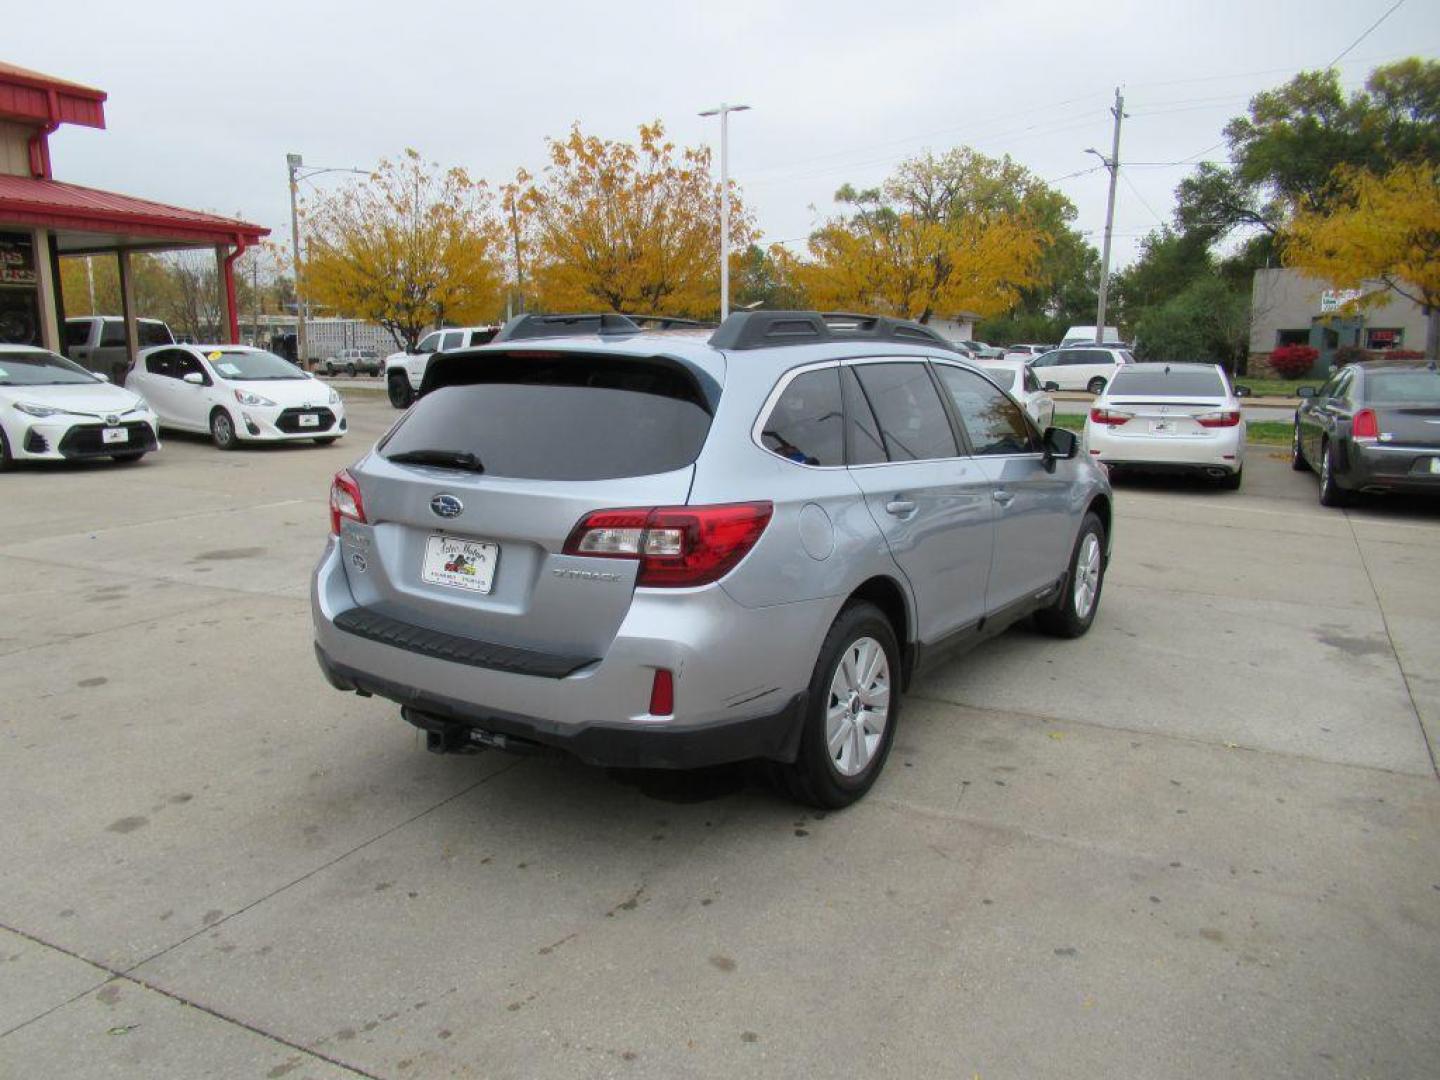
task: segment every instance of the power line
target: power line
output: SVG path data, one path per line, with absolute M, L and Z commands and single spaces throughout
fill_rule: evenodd
M 1384 22 L 1399 8 L 1404 4 L 1405 0 L 1397 0 L 1394 4 L 1359 36 L 1327 65 L 1327 70 L 1333 67 Z
M 1161 226 L 1165 227 L 1167 223 L 1148 202 L 1138 188 L 1122 170 L 1121 177 L 1143 205 L 1152 215 Z

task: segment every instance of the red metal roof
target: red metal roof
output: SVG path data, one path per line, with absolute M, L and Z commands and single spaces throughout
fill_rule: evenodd
M 256 224 L 52 180 L 0 174 L 0 224 L 18 224 L 62 230 L 138 236 L 191 243 L 233 243 L 238 234 L 247 245 L 256 243 L 271 230 Z
M 0 61 L 0 118 L 40 124 L 67 123 L 100 128 L 105 126 L 103 104 L 108 96 L 103 91 Z

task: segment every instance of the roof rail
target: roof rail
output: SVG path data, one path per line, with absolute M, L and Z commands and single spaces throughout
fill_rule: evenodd
M 616 313 L 599 313 L 595 314 L 556 314 L 552 315 L 524 314 L 516 316 L 507 321 L 495 337 L 493 343 L 552 337 L 598 334 L 603 335 L 626 335 L 639 333 L 641 329 L 630 317 Z
M 915 321 L 862 313 L 804 311 L 749 311 L 731 314 L 709 339 L 711 345 L 718 349 L 740 350 L 831 342 L 877 341 L 896 342 L 912 342 L 959 352 L 960 348 L 934 330 Z
M 718 322 L 691 318 L 662 315 L 626 313 L 626 317 L 643 329 L 663 330 L 678 329 L 713 329 L 719 326 Z

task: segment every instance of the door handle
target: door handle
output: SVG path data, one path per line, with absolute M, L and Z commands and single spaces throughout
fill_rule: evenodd
M 1015 497 L 1005 489 L 1000 489 L 993 492 L 993 499 L 1002 506 L 1007 506 Z
M 914 513 L 917 507 L 913 501 L 905 499 L 897 498 L 888 502 L 885 507 L 886 512 L 898 517 L 905 517 Z

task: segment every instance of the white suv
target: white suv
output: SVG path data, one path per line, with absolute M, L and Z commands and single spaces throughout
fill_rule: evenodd
M 499 325 L 447 328 L 429 333 L 419 341 L 414 351 L 398 351 L 385 359 L 385 374 L 389 398 L 392 405 L 399 409 L 408 408 L 418 393 L 431 357 L 436 353 L 480 346 L 489 343 L 499 331 Z
M 1093 347 L 1069 346 L 1047 352 L 1031 361 L 1031 366 L 1040 382 L 1048 389 L 1069 390 L 1084 390 L 1097 395 L 1102 392 L 1121 365 L 1135 362 L 1133 355 L 1126 349 L 1097 346 Z

